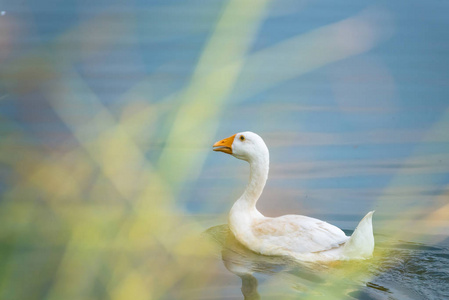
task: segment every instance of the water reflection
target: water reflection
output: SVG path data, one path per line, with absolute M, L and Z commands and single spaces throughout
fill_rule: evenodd
M 230 231 L 227 225 L 219 225 L 208 229 L 207 234 L 217 242 L 221 247 L 221 257 L 225 266 L 228 270 L 241 278 L 242 282 L 241 290 L 245 299 L 260 299 L 260 296 L 257 290 L 258 284 L 258 279 L 252 275 L 256 272 L 272 274 L 288 267 L 288 261 L 286 258 L 273 256 L 274 257 L 260 255 L 248 249 L 235 239 L 234 235 Z
M 244 299 L 261 299 L 267 294 L 274 294 L 278 297 L 281 292 L 283 298 L 289 298 L 314 299 L 328 296 L 355 299 L 421 299 L 424 285 L 426 295 L 432 295 L 436 297 L 445 295 L 449 292 L 433 283 L 443 280 L 449 280 L 449 271 L 441 266 L 448 262 L 449 248 L 445 245 L 435 247 L 417 243 L 398 241 L 382 235 L 376 235 L 376 248 L 373 259 L 362 261 L 336 262 L 324 264 L 297 262 L 285 257 L 268 256 L 260 255 L 249 250 L 239 243 L 230 231 L 227 225 L 219 225 L 209 228 L 205 233 L 206 237 L 213 240 L 218 247 L 217 251 L 221 258 L 226 269 L 239 277 L 242 283 L 241 289 Z M 257 289 L 262 278 L 263 294 Z M 274 280 L 277 284 L 271 284 Z
M 221 257 L 226 268 L 231 272 L 241 278 L 242 284 L 241 290 L 244 297 L 244 299 L 261 299 L 257 289 L 258 285 L 258 279 L 252 274 L 256 272 L 272 274 L 288 268 L 288 262 L 287 258 L 272 256 L 273 257 L 260 255 L 248 249 L 235 239 L 234 235 L 230 231 L 227 225 L 220 225 L 209 228 L 205 233 L 216 242 L 221 248 Z
M 241 278 L 242 284 L 241 290 L 245 299 L 260 299 L 260 295 L 258 291 L 258 280 L 256 276 L 262 274 L 273 276 L 280 275 L 282 280 L 291 283 L 295 290 L 312 295 L 317 294 L 316 290 L 311 290 L 317 286 L 322 286 L 319 295 L 326 294 L 327 288 L 333 295 L 335 292 L 335 286 L 327 286 L 326 281 L 334 271 L 341 271 L 345 272 L 345 276 L 351 276 L 352 279 L 359 279 L 362 274 L 359 269 L 347 268 L 350 264 L 335 263 L 317 264 L 319 263 L 300 262 L 281 256 L 267 256 L 258 254 L 248 249 L 238 242 L 230 230 L 227 225 L 220 225 L 209 228 L 205 234 L 219 245 L 224 266 L 231 272 Z M 339 283 L 338 279 L 335 283 Z

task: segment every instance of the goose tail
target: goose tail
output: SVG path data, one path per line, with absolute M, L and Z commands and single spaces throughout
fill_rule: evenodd
M 371 211 L 365 215 L 365 216 L 359 223 L 349 240 L 348 240 L 344 246 L 344 255 L 349 259 L 364 259 L 372 257 L 372 255 L 374 248 L 374 240 L 372 222 L 372 216 L 375 211 Z

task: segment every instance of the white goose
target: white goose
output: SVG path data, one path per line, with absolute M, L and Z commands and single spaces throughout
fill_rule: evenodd
M 229 226 L 238 241 L 251 250 L 264 255 L 287 255 L 303 261 L 325 261 L 359 259 L 365 259 L 371 257 L 374 249 L 374 241 L 372 225 L 372 215 L 374 211 L 369 212 L 360 222 L 351 237 L 346 236 L 342 230 L 335 226 L 317 219 L 300 215 L 286 215 L 275 218 L 265 217 L 256 208 L 256 203 L 261 195 L 268 176 L 269 166 L 269 150 L 260 136 L 252 132 L 241 132 L 213 144 L 213 150 L 230 154 L 239 159 L 247 161 L 250 165 L 250 177 L 249 182 L 242 196 L 234 203 L 229 214 Z

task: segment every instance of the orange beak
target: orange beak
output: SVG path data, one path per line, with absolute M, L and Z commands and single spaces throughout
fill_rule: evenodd
M 232 145 L 235 137 L 235 133 L 233 136 L 229 137 L 217 142 L 212 146 L 214 147 L 213 150 L 216 151 L 220 151 L 228 154 L 232 154 Z

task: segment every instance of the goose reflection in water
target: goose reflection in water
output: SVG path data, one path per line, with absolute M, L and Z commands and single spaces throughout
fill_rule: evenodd
M 246 299 L 252 300 L 261 299 L 257 289 L 258 285 L 258 279 L 252 275 L 254 272 L 267 273 L 274 273 L 288 267 L 287 259 L 282 257 L 265 256 L 257 254 L 246 248 L 236 240 L 236 239 L 229 229 L 227 225 L 220 225 L 209 228 L 205 233 L 216 242 L 221 248 L 221 257 L 225 266 L 228 270 L 241 278 L 242 284 L 241 290 L 245 300 Z
M 252 300 L 261 298 L 257 290 L 258 284 L 257 278 L 253 276 L 253 272 L 268 273 L 274 273 L 288 267 L 287 259 L 282 257 L 263 256 L 251 251 L 238 242 L 230 230 L 227 225 L 220 225 L 208 229 L 207 232 L 221 247 L 221 255 L 224 265 L 228 270 L 241 278 L 242 284 L 241 290 L 244 296 L 244 299 L 248 299 Z
M 219 225 L 210 228 L 205 232 L 206 236 L 212 239 L 218 245 L 221 252 L 221 257 L 226 268 L 231 272 L 241 278 L 242 284 L 241 291 L 245 299 L 261 299 L 258 289 L 258 281 L 254 274 L 279 275 L 293 286 L 295 290 L 306 293 L 310 296 L 315 294 L 318 296 L 328 293 L 335 293 L 334 286 L 329 285 L 328 278 L 330 269 L 339 273 L 339 266 L 343 266 L 339 262 L 329 263 L 325 263 L 299 262 L 285 256 L 266 256 L 258 254 L 248 249 L 237 240 L 229 229 L 227 225 Z M 338 289 L 342 292 L 341 287 L 345 285 L 344 292 L 346 295 L 354 290 L 354 286 L 348 286 L 347 282 L 341 284 Z M 352 268 L 352 271 L 345 270 L 345 275 L 339 274 L 335 276 L 340 279 L 354 273 Z M 317 287 L 319 285 L 321 290 L 317 292 L 313 287 Z M 360 264 L 351 264 L 352 266 L 356 265 L 360 267 Z M 360 278 L 360 272 L 356 276 Z M 349 265 L 346 261 L 345 266 Z
M 447 264 L 449 257 L 449 239 L 436 246 L 404 241 L 392 240 L 387 236 L 379 234 L 375 236 L 378 246 L 373 259 L 362 261 L 338 261 L 330 263 L 303 262 L 295 261 L 289 257 L 260 255 L 246 248 L 236 240 L 227 225 L 220 225 L 209 228 L 204 235 L 218 247 L 217 252 L 228 270 L 241 278 L 244 299 L 261 299 L 258 289 L 258 277 L 266 275 L 272 278 L 276 277 L 287 284 L 287 288 L 277 285 L 274 291 L 264 282 L 264 297 L 266 291 L 271 294 L 276 293 L 283 296 L 272 298 L 295 299 L 302 297 L 309 299 L 333 299 L 337 298 L 356 299 L 448 299 L 449 293 L 447 286 L 449 278 L 449 271 Z M 286 298 L 285 292 L 289 294 Z

